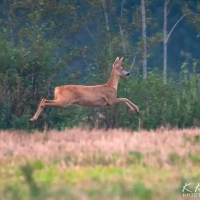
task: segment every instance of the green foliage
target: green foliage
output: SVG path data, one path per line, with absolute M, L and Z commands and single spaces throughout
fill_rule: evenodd
M 21 166 L 21 170 L 26 182 L 29 187 L 30 193 L 30 197 L 31 195 L 33 199 L 36 198 L 37 200 L 40 194 L 41 190 L 37 185 L 33 177 L 34 167 L 29 163 L 25 164 L 27 165 Z
M 189 155 L 188 155 L 190 160 L 193 162 L 191 163 L 198 164 L 199 166 L 200 162 L 200 152 L 196 152 L 194 153 L 189 153 Z
M 143 154 L 140 152 L 134 151 L 130 151 L 128 155 L 127 154 L 126 162 L 130 164 L 141 164 L 143 158 Z
M 195 137 L 194 135 L 194 143 L 199 143 L 200 141 L 200 135 L 196 135 Z
M 148 200 L 152 199 L 152 191 L 150 189 L 146 188 L 146 187 L 143 183 L 139 182 L 135 184 L 133 188 L 134 194 L 135 192 L 135 197 L 136 195 L 139 199 L 144 200 Z
M 200 116 L 198 112 L 198 109 L 200 106 L 198 99 L 200 98 L 199 81 L 199 74 L 193 72 L 189 72 L 184 67 L 177 82 L 174 77 L 170 79 L 167 85 L 164 85 L 162 81 L 162 77 L 160 72 L 155 70 L 149 73 L 147 80 L 145 82 L 139 77 L 130 77 L 126 80 L 123 80 L 120 82 L 118 94 L 119 97 L 126 97 L 133 101 L 140 109 L 140 113 L 138 117 L 136 113 L 130 113 L 128 109 L 123 105 L 118 105 L 113 108 L 108 108 L 100 110 L 104 114 L 105 118 L 101 119 L 100 120 L 105 127 L 109 128 L 116 127 L 116 128 L 121 127 L 135 129 L 141 128 L 148 129 L 154 129 L 163 126 L 184 128 L 185 127 L 190 127 L 198 125 L 200 120 Z
M 1 170 L 2 174 L 2 178 L 0 181 L 0 193 L 1 199 L 14 200 L 23 200 L 27 199 L 31 200 L 56 199 L 80 199 L 83 197 L 89 200 L 96 199 L 96 200 L 105 199 L 118 199 L 129 200 L 136 199 L 140 200 L 163 199 L 176 199 L 182 195 L 182 190 L 185 183 L 192 183 L 188 188 L 194 191 L 195 187 L 199 181 L 199 168 L 198 163 L 194 162 L 190 163 L 185 163 L 180 169 L 179 163 L 175 162 L 169 167 L 168 165 L 161 167 L 152 166 L 152 160 L 146 163 L 146 166 L 141 166 L 141 164 L 134 163 L 130 163 L 126 165 L 120 165 L 116 166 L 115 160 L 111 160 L 111 164 L 109 166 L 104 164 L 102 159 L 102 166 L 100 163 L 90 164 L 87 166 L 79 163 L 77 166 L 76 160 L 69 159 L 71 163 L 71 167 L 63 165 L 63 158 L 58 158 L 58 163 L 54 163 L 51 159 L 47 161 L 35 160 L 34 158 L 22 166 L 17 161 L 13 167 L 13 160 L 3 164 Z M 119 160 L 124 159 L 124 154 L 120 153 L 117 155 L 113 155 Z M 134 152 L 133 155 L 139 155 L 139 152 Z M 4 173 L 3 174 L 4 169 L 9 173 Z M 91 155 L 86 153 L 85 156 L 89 156 Z M 13 172 L 14 169 L 15 173 L 11 173 L 9 171 Z M 79 154 L 79 158 L 83 157 Z M 177 158 L 177 155 L 172 157 Z
M 16 186 L 11 185 L 7 185 L 9 186 L 6 186 L 4 190 L 4 194 L 6 198 L 7 199 L 12 200 L 16 199 L 17 200 L 21 200 L 23 195 L 22 196 L 22 191 L 21 191 L 19 186 L 15 185 Z
M 179 155 L 176 153 L 170 153 L 168 156 L 169 160 L 172 165 L 185 164 L 183 162 L 183 158 Z
M 101 1 L 50 1 L 45 0 L 31 2 L 14 2 L 4 1 L 2 4 L 6 10 L 1 11 L 0 27 L 0 92 L 0 129 L 8 129 L 13 128 L 17 129 L 32 130 L 36 129 L 43 130 L 46 125 L 50 129 L 63 130 L 75 126 L 85 126 L 101 128 L 127 128 L 136 130 L 141 128 L 148 129 L 154 129 L 162 126 L 177 127 L 181 128 L 198 126 L 200 124 L 199 103 L 200 96 L 199 69 L 199 60 L 186 57 L 186 61 L 182 65 L 180 73 L 170 74 L 167 86 L 163 84 L 161 71 L 155 69 L 148 69 L 148 78 L 144 82 L 141 76 L 140 63 L 141 46 L 142 42 L 140 34 L 141 28 L 141 11 L 139 1 L 135 3 L 115 1 L 106 1 L 104 6 Z M 95 109 L 76 107 L 72 106 L 63 110 L 59 110 L 55 108 L 45 108 L 38 121 L 31 124 L 27 122 L 30 117 L 34 115 L 39 103 L 42 98 L 53 99 L 53 91 L 56 86 L 64 84 L 80 84 L 93 85 L 107 82 L 109 77 L 113 60 L 122 53 L 125 58 L 123 64 L 126 69 L 130 68 L 128 65 L 134 54 L 138 54 L 137 61 L 137 67 L 134 71 L 134 75 L 125 80 L 121 80 L 119 85 L 118 96 L 128 98 L 140 107 L 140 116 L 135 113 L 130 113 L 126 105 L 116 105 L 112 107 Z M 161 41 L 161 31 L 155 31 L 158 23 L 153 14 L 152 9 L 154 5 L 152 1 L 146 1 L 147 29 L 150 34 L 147 39 L 147 48 L 154 50 L 148 53 L 148 57 L 151 61 L 151 67 L 157 65 L 150 59 L 157 57 L 158 46 Z M 185 3 L 181 12 L 186 13 L 190 23 L 198 29 L 199 16 L 188 15 L 196 5 Z M 73 69 L 74 63 L 78 63 L 78 69 Z M 120 11 L 120 15 L 115 14 Z

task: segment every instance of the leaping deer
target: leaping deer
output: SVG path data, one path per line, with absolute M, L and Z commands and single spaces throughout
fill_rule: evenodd
M 53 107 L 64 108 L 74 104 L 82 106 L 95 107 L 110 106 L 119 103 L 124 103 L 130 108 L 130 112 L 136 110 L 139 114 L 139 109 L 136 105 L 126 98 L 116 98 L 117 92 L 118 84 L 120 77 L 128 76 L 129 74 L 130 73 L 123 69 L 122 64 L 123 56 L 120 60 L 118 56 L 113 64 L 113 66 L 110 78 L 106 84 L 92 86 L 76 85 L 63 85 L 55 88 L 54 93 L 54 100 L 52 100 L 42 99 L 34 116 L 28 121 L 33 121 L 37 120 L 43 109 L 47 106 Z

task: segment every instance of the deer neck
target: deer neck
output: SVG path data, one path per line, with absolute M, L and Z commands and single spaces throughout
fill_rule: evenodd
M 114 74 L 113 70 L 111 74 L 109 81 L 105 84 L 113 88 L 117 91 L 119 79 L 120 79 L 120 76 L 116 75 L 117 74 Z

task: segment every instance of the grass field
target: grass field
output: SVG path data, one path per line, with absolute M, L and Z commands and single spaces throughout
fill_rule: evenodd
M 200 187 L 196 187 L 200 181 L 200 129 L 171 130 L 161 129 L 149 132 L 145 131 L 133 132 L 123 130 L 84 130 L 77 128 L 61 132 L 51 131 L 47 133 L 36 132 L 32 134 L 16 131 L 0 131 L 0 200 L 27 200 L 31 199 L 52 200 L 66 200 L 70 199 L 75 200 L 121 200 L 131 200 L 135 199 L 142 200 L 169 200 L 194 199 L 200 192 Z M 182 192 L 184 185 L 191 183 L 183 192 Z M 190 193 L 190 197 L 187 197 L 188 193 Z

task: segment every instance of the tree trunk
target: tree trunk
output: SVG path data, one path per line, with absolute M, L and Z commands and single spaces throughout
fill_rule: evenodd
M 187 14 L 184 14 L 179 18 L 171 29 L 167 35 L 167 20 L 168 14 L 174 2 L 175 1 L 171 1 L 172 2 L 168 11 L 168 3 L 169 3 L 171 2 L 168 0 L 164 0 L 164 17 L 163 34 L 163 80 L 164 84 L 167 84 L 167 46 L 168 40 L 174 30 L 179 23 Z
M 164 0 L 164 19 L 163 34 L 163 81 L 165 85 L 167 82 L 167 0 Z
M 126 46 L 124 37 L 123 30 L 121 26 L 121 22 L 119 22 L 119 26 L 121 38 L 123 50 L 125 54 L 126 52 Z M 121 8 L 120 19 L 122 17 L 123 9 L 124 0 L 122 0 L 121 4 Z
M 6 3 L 7 8 L 8 12 L 8 21 L 9 25 L 10 37 L 10 41 L 13 41 L 13 34 L 12 19 L 11 15 L 12 13 L 12 3 L 11 2 L 7 0 Z
M 147 52 L 146 47 L 146 23 L 145 8 L 145 0 L 141 0 L 141 4 L 142 20 L 142 32 L 143 48 L 143 79 L 146 79 L 147 77 L 147 65 L 146 50 Z
M 108 17 L 108 13 L 106 8 L 107 8 L 105 0 L 101 2 L 103 3 L 102 4 L 105 20 L 106 24 L 106 28 L 108 36 L 108 50 L 109 54 L 111 54 L 111 50 L 110 39 L 110 31 Z

